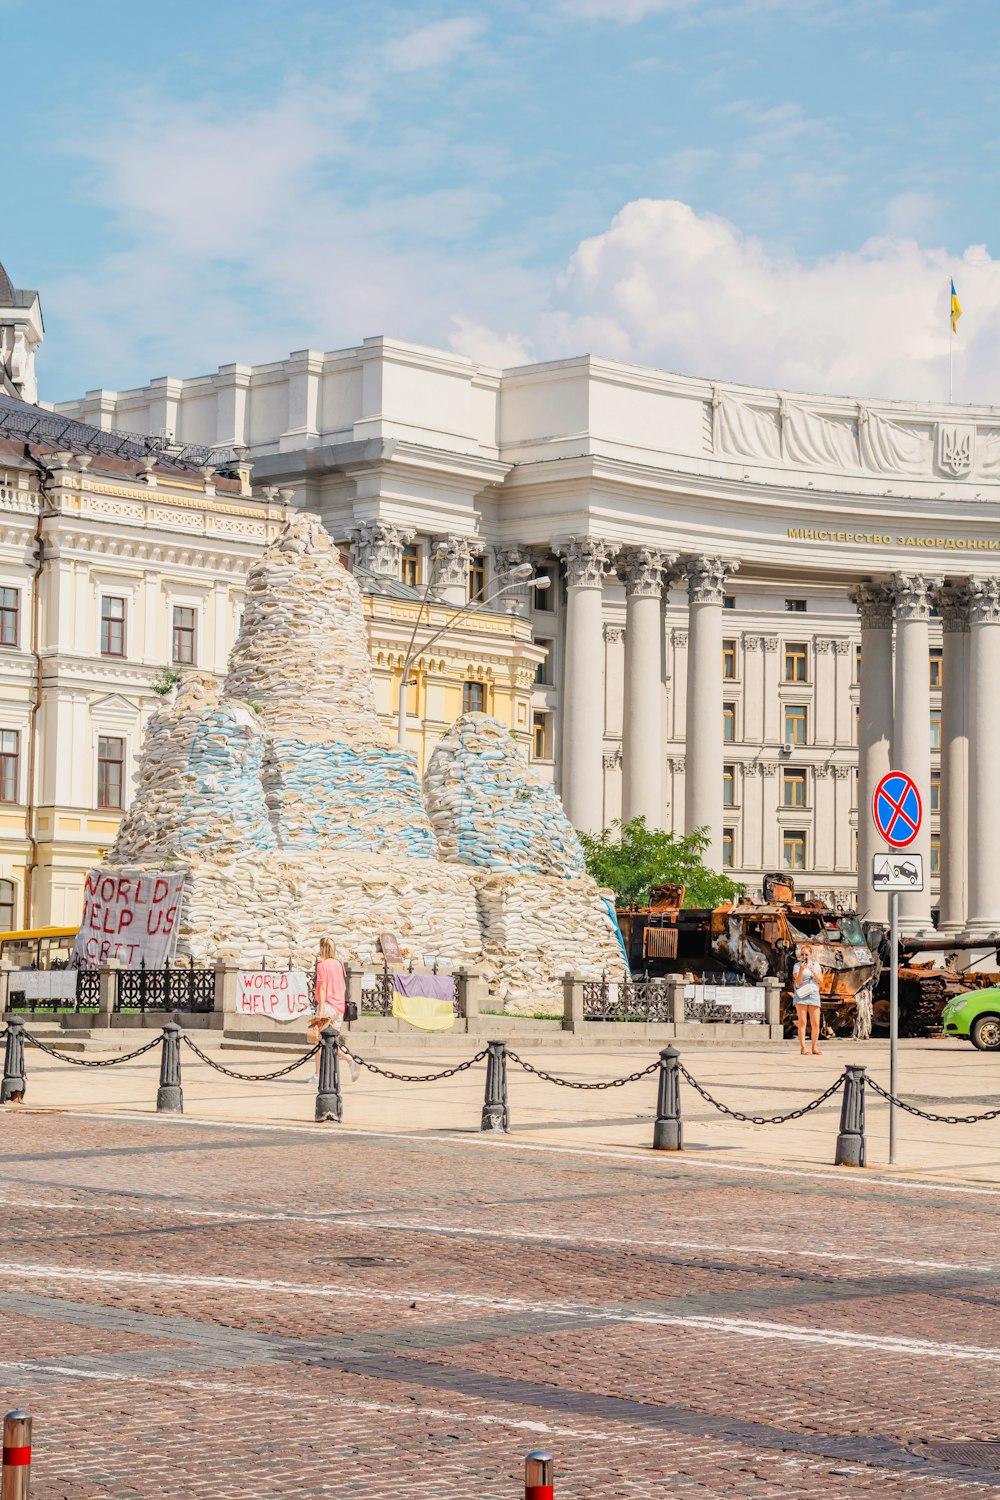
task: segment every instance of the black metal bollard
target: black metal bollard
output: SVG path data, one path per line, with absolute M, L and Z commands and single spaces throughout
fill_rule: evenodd
M 156 1103 L 156 1112 L 183 1113 L 183 1098 L 181 1082 L 180 1042 L 181 1028 L 172 1020 L 163 1027 L 162 1038 L 160 1077 Z
M 865 1084 L 866 1070 L 864 1066 L 848 1064 L 845 1069 L 844 1089 L 839 1131 L 836 1144 L 835 1164 L 857 1167 L 864 1167 L 866 1163 L 865 1117 Z
M 8 1015 L 3 1077 L 0 1087 L 0 1103 L 22 1102 L 26 1086 L 24 1055 L 23 1019 L 18 1016 Z
M 506 1044 L 503 1040 L 488 1042 L 487 1066 L 484 1101 L 481 1119 L 481 1132 L 509 1132 L 509 1121 Z
M 328 1024 L 322 1031 L 320 1039 L 320 1059 L 315 1111 L 316 1122 L 334 1121 L 342 1122 L 343 1109 L 340 1085 L 340 1034 Z
M 669 1046 L 661 1050 L 656 1121 L 654 1127 L 653 1150 L 679 1151 L 683 1149 L 683 1126 L 681 1114 L 680 1075 L 678 1070 L 679 1054 L 675 1047 Z

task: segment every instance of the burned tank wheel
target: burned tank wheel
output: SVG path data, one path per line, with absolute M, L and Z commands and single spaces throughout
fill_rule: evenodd
M 1000 1050 L 1000 1015 L 985 1014 L 976 1017 L 972 1024 L 970 1038 L 974 1046 L 980 1050 Z

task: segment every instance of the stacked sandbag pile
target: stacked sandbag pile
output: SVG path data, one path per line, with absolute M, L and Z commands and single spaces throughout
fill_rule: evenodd
M 142 750 L 136 799 L 125 818 L 111 860 L 144 868 L 187 868 L 177 953 L 207 963 L 224 951 L 251 965 L 264 959 L 310 963 L 322 933 L 334 935 L 345 953 L 378 953 L 378 932 L 391 930 L 417 958 L 427 953 L 456 964 L 473 962 L 481 951 L 476 899 L 465 870 L 439 864 L 412 755 L 389 741 L 377 718 L 359 589 L 317 520 L 293 519 L 253 568 L 241 634 L 232 654 L 223 697 L 212 679 L 198 673 L 186 678 L 174 704 L 154 716 Z
M 532 772 L 508 729 L 496 720 L 477 712 L 462 716 L 436 748 L 424 777 L 424 799 L 441 857 L 499 872 L 535 873 L 566 878 L 585 874 L 584 854 L 553 787 Z
M 436 748 L 424 778 L 425 801 L 442 859 L 467 866 L 476 890 L 483 941 L 484 969 L 491 989 L 509 1009 L 559 1008 L 562 998 L 562 976 L 569 970 L 621 978 L 625 967 L 613 917 L 600 890 L 586 871 L 582 848 L 553 789 L 530 769 L 519 746 L 500 723 L 479 713 L 461 717 Z
M 320 522 L 306 518 L 292 521 L 250 571 L 243 628 L 230 659 L 226 690 L 257 705 L 270 741 L 264 769 L 265 792 L 280 846 L 289 850 L 318 848 L 375 849 L 388 855 L 431 860 L 434 855 L 433 838 L 423 808 L 413 755 L 390 742 L 377 717 L 360 591 Z
M 186 856 L 191 853 L 237 854 L 251 849 L 270 850 L 277 846 L 264 798 L 260 775 L 266 741 L 258 718 L 245 704 L 222 699 L 217 681 L 206 673 L 194 672 L 185 677 L 173 702 L 152 715 L 145 733 L 133 800 L 122 821 L 110 861 L 118 865 L 136 859 Z

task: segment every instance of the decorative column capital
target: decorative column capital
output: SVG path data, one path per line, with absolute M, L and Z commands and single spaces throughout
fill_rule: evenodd
M 622 752 L 621 747 L 616 747 L 613 751 L 604 754 L 602 758 L 603 762 L 603 766 L 605 770 L 611 770 L 620 767 L 622 763 Z
M 816 637 L 814 640 L 814 649 L 817 654 L 830 654 L 833 646 L 833 639 L 829 637 Z
M 363 522 L 348 531 L 348 539 L 352 543 L 356 560 L 360 566 L 374 573 L 398 578 L 402 559 L 402 548 L 413 540 L 415 532 L 395 525 L 374 521 Z
M 603 633 L 604 639 L 607 644 L 619 644 L 624 640 L 625 632 L 624 627 L 619 625 L 605 624 L 603 627 Z
M 860 584 L 850 591 L 850 598 L 859 611 L 862 630 L 891 630 L 893 623 L 893 596 L 888 584 Z
M 565 565 L 567 586 L 574 587 L 601 588 L 606 573 L 618 548 L 602 538 L 570 537 L 565 543 L 552 547 L 555 554 L 561 557 Z
M 471 558 L 478 551 L 477 539 L 466 536 L 448 536 L 435 536 L 431 539 L 432 575 L 434 584 L 438 586 L 449 586 L 466 585 Z
M 943 632 L 948 633 L 968 633 L 970 626 L 969 614 L 971 599 L 969 579 L 945 580 L 935 591 L 935 603 L 941 617 Z
M 674 628 L 671 632 L 671 640 L 674 647 L 683 649 L 688 647 L 689 633 L 687 629 Z
M 992 578 L 971 580 L 969 590 L 970 595 L 968 614 L 970 625 L 995 624 L 1000 623 L 1000 578 Z
M 931 591 L 934 587 L 934 580 L 924 575 L 913 575 L 898 573 L 893 575 L 891 587 L 897 621 L 929 621 L 932 605 Z
M 689 603 L 693 604 L 706 603 L 722 606 L 725 598 L 725 586 L 727 578 L 739 568 L 739 562 L 712 556 L 694 556 L 683 559 L 683 568 L 688 580 Z
M 660 549 L 637 546 L 623 548 L 618 560 L 617 571 L 625 586 L 626 596 L 660 598 L 667 583 L 665 572 L 677 561 L 677 556 Z

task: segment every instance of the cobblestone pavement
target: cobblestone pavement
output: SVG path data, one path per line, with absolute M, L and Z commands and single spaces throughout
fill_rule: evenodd
M 327 1130 L 299 1134 L 253 1125 L 0 1113 L 0 1361 L 6 1406 L 27 1405 L 37 1417 L 33 1492 L 37 1500 L 267 1495 L 519 1497 L 524 1452 L 542 1445 L 556 1454 L 558 1500 L 568 1497 L 935 1497 L 1000 1496 L 1000 1473 L 928 1459 L 920 1445 L 944 1439 L 1000 1439 L 1000 1194 L 984 1188 L 722 1167 L 708 1161 L 581 1151 L 575 1155 L 488 1139 L 406 1139 Z

